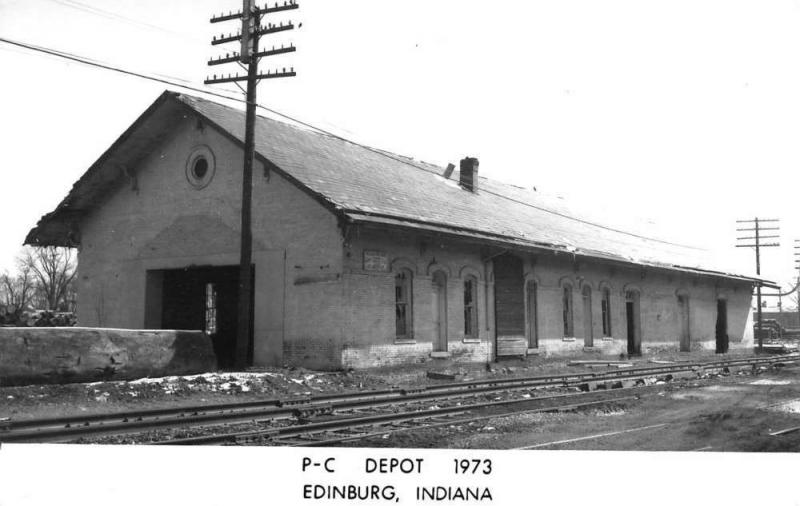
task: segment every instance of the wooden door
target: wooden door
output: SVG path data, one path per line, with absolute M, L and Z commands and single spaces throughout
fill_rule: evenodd
M 690 337 L 689 300 L 687 296 L 678 296 L 679 308 L 680 334 L 680 351 L 689 352 L 691 347 Z
M 443 272 L 439 271 L 433 275 L 433 304 L 435 335 L 434 351 L 447 351 L 447 280 L 446 276 Z
M 723 299 L 718 299 L 717 304 L 716 339 L 716 353 L 727 353 L 729 344 L 727 317 L 727 301 Z
M 534 281 L 528 281 L 527 285 L 528 321 L 528 346 L 531 348 L 538 348 L 538 304 L 537 283 Z
M 527 354 L 528 339 L 525 334 L 525 288 L 522 259 L 510 254 L 503 254 L 493 259 L 494 277 L 495 303 L 496 356 L 518 356 Z
M 641 333 L 639 293 L 635 291 L 629 291 L 626 295 L 626 310 L 627 332 L 627 350 L 629 355 L 641 355 Z
M 583 305 L 584 337 L 584 346 L 589 347 L 593 347 L 593 332 L 592 311 L 591 286 L 584 286 L 582 293 Z

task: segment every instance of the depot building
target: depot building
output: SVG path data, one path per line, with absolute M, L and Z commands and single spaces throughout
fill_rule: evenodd
M 444 358 L 470 362 L 533 354 L 578 354 L 590 351 L 636 355 L 655 350 L 724 352 L 752 347 L 751 291 L 758 278 L 721 271 L 697 258 L 697 250 L 626 232 L 580 218 L 537 192 L 480 177 L 478 159 L 466 157 L 455 167 L 442 168 L 259 116 L 257 120 L 252 212 L 254 290 L 249 360 L 252 365 L 299 365 L 316 368 L 368 367 Z M 27 244 L 78 247 L 78 325 L 140 329 L 200 329 L 210 334 L 220 366 L 232 365 L 236 332 L 244 126 L 244 111 L 188 95 L 165 91 L 85 173 L 55 210 L 42 218 L 26 239 Z

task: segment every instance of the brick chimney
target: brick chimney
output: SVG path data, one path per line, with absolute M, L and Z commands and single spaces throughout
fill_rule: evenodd
M 479 162 L 477 158 L 466 157 L 460 161 L 460 180 L 459 182 L 463 189 L 476 193 L 478 189 L 478 176 Z

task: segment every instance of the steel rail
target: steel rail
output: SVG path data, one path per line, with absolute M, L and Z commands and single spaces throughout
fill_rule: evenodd
M 752 363 L 756 361 L 774 362 L 778 357 L 755 359 L 732 359 L 721 361 L 692 362 L 683 364 L 668 364 L 652 367 L 634 367 L 613 371 L 505 378 L 496 378 L 438 385 L 429 385 L 417 388 L 396 388 L 339 394 L 330 394 L 293 398 L 274 398 L 252 401 L 126 411 L 122 412 L 105 413 L 17 420 L 11 420 L 6 424 L 5 429 L 30 429 L 38 427 L 62 427 L 97 422 L 127 421 L 175 415 L 180 416 L 195 416 L 200 414 L 270 407 L 281 407 L 307 405 L 363 398 L 373 399 L 380 397 L 407 396 L 414 393 L 458 389 L 467 389 L 489 385 L 530 384 L 534 382 L 544 384 L 599 379 L 609 376 L 615 377 L 646 371 L 652 372 L 663 371 L 684 370 L 689 367 L 732 365 L 736 362 Z
M 792 356 L 784 355 L 779 357 L 759 358 L 741 358 L 718 361 L 691 362 L 653 367 L 635 368 L 614 371 L 512 378 L 503 378 L 429 386 L 421 389 L 407 390 L 399 389 L 326 395 L 302 399 L 273 399 L 206 406 L 162 409 L 56 418 L 14 421 L 5 424 L 5 430 L 0 430 L 0 441 L 63 441 L 94 435 L 116 433 L 133 433 L 166 427 L 198 426 L 282 418 L 302 414 L 302 410 L 349 409 L 419 401 L 458 396 L 559 385 L 567 386 L 587 382 L 632 379 L 667 373 L 703 369 L 716 369 L 739 365 L 759 365 L 791 360 Z
M 578 393 L 573 393 L 533 398 L 509 399 L 452 406 L 436 409 L 433 413 L 429 410 L 421 410 L 387 414 L 380 414 L 363 417 L 343 417 L 333 420 L 259 430 L 200 436 L 150 443 L 157 445 L 198 445 L 228 443 L 236 443 L 257 438 L 269 438 L 274 440 L 288 436 L 310 434 L 333 430 L 409 420 L 439 418 L 448 414 L 464 413 L 474 410 L 515 404 L 545 402 L 557 399 L 573 399 L 583 396 L 608 396 L 609 390 Z M 618 401 L 622 398 L 612 393 L 611 398 L 585 403 L 569 403 L 563 406 L 558 405 L 528 411 L 545 411 L 555 409 L 563 409 L 567 406 L 573 407 Z M 645 386 L 636 388 L 640 395 L 648 395 L 641 389 L 646 389 L 651 392 L 664 389 L 666 384 Z M 302 446 L 324 445 L 338 440 L 324 440 L 310 443 L 301 443 Z M 364 435 L 350 436 L 342 440 L 352 440 L 373 437 L 374 434 L 369 433 Z M 634 387 L 621 386 L 613 391 L 627 390 Z M 383 431 L 382 434 L 401 431 L 406 429 Z M 652 377 L 651 373 L 641 375 L 641 377 Z M 433 425 L 427 424 L 423 428 L 427 428 Z M 720 369 L 725 367 L 714 367 L 714 369 Z
M 598 390 L 580 393 L 572 393 L 530 398 L 507 399 L 438 408 L 433 413 L 429 410 L 420 410 L 397 413 L 372 415 L 364 417 L 344 417 L 336 419 L 300 425 L 259 430 L 200 436 L 150 443 L 156 445 L 202 445 L 226 443 L 241 443 L 261 439 L 268 439 L 275 443 L 294 446 L 322 446 L 363 439 L 417 429 L 426 429 L 456 423 L 462 423 L 526 413 L 565 410 L 637 399 L 645 395 L 651 395 L 666 388 L 665 384 L 638 387 L 621 385 L 613 390 Z M 290 440 L 292 436 L 308 436 L 361 427 L 417 420 L 434 420 L 420 426 L 404 427 L 324 439 L 313 439 L 309 441 Z M 434 421 L 440 418 L 484 409 L 534 403 L 546 403 L 553 400 L 567 402 L 554 405 L 454 420 L 450 419 L 440 422 Z M 751 365 L 766 363 L 785 363 L 773 358 L 768 360 L 752 359 L 748 361 Z M 711 369 L 726 369 L 728 363 L 742 363 L 741 359 L 716 363 Z M 653 376 L 652 370 L 662 368 L 647 368 L 650 370 L 636 376 L 629 376 L 624 379 L 639 379 Z M 607 398 L 574 403 L 577 398 L 592 398 L 598 396 Z M 636 388 L 636 395 L 627 395 L 632 388 Z
M 637 400 L 639 396 L 627 396 L 618 398 L 569 404 L 560 406 L 543 407 L 512 411 L 504 413 L 497 413 L 488 415 L 472 416 L 468 418 L 446 418 L 459 413 L 452 413 L 445 416 L 446 420 L 441 422 L 433 421 L 429 423 L 407 427 L 393 427 L 389 429 L 320 440 L 295 441 L 276 439 L 277 442 L 284 443 L 291 446 L 303 447 L 308 446 L 324 446 L 372 438 L 392 434 L 396 434 L 414 430 L 435 428 L 447 425 L 473 423 L 478 421 L 539 412 L 545 412 L 558 410 L 563 411 L 630 400 Z M 430 419 L 442 418 L 443 415 L 432 414 Z
M 580 396 L 611 396 L 604 399 L 579 402 L 573 402 L 529 409 L 512 409 L 511 411 L 459 418 L 447 418 L 463 412 L 457 410 L 451 413 L 433 412 L 426 417 L 421 410 L 419 418 L 415 417 L 410 420 L 430 420 L 430 422 L 407 427 L 391 424 L 390 428 L 345 435 L 337 434 L 335 430 L 319 430 L 313 425 L 307 425 L 293 431 L 277 430 L 276 432 L 285 432 L 285 435 L 271 436 L 271 442 L 285 445 L 302 447 L 309 446 L 326 446 L 415 430 L 435 428 L 447 425 L 471 423 L 484 420 L 538 412 L 563 411 L 618 402 L 636 400 L 642 397 L 653 395 L 667 388 L 669 384 L 658 384 L 638 387 L 633 395 L 626 395 L 633 387 L 620 386 L 614 389 L 612 394 L 609 390 L 533 398 L 504 400 L 460 407 L 467 413 L 477 408 L 481 409 L 556 399 L 572 400 Z M 371 424 L 365 422 L 359 425 L 378 426 L 394 422 L 390 419 Z M 210 444 L 203 441 L 203 437 L 199 437 L 182 444 Z M 712 384 L 716 379 L 702 378 L 699 383 Z M 234 441 L 247 440 L 248 434 L 243 437 L 234 437 Z M 349 429 L 358 425 L 349 426 L 345 424 L 343 429 Z M 319 438 L 324 434 L 334 436 L 326 438 Z M 171 444 L 167 441 L 155 444 Z M 445 421 L 436 421 L 444 417 Z M 179 441 L 172 444 L 181 444 Z M 693 387 L 700 385 L 694 383 Z M 624 394 L 618 394 L 624 390 Z
M 238 443 L 259 438 L 277 438 L 302 434 L 310 434 L 355 427 L 373 426 L 378 424 L 421 419 L 437 418 L 450 414 L 459 414 L 481 409 L 531 403 L 538 404 L 556 403 L 535 408 L 539 411 L 571 409 L 575 407 L 628 400 L 638 397 L 629 395 L 627 387 L 612 391 L 599 391 L 563 394 L 533 398 L 510 399 L 444 407 L 434 410 L 425 409 L 404 412 L 353 417 L 342 417 L 337 419 L 290 426 L 234 433 L 201 436 L 151 443 L 155 445 L 195 445 L 214 444 L 234 442 Z M 657 390 L 663 388 L 662 384 L 648 387 L 641 387 L 637 390 Z M 593 398 L 592 401 L 574 402 L 580 398 Z M 625 391 L 623 395 L 618 395 L 619 391 Z M 597 397 L 607 397 L 603 399 L 594 399 Z

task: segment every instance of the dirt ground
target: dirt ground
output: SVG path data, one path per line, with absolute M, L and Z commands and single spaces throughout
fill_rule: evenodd
M 307 396 L 358 391 L 421 386 L 449 381 L 464 381 L 494 377 L 525 376 L 564 373 L 568 371 L 589 370 L 585 367 L 567 365 L 570 360 L 626 360 L 618 356 L 603 356 L 596 353 L 588 353 L 578 357 L 530 357 L 524 360 L 514 359 L 494 363 L 460 364 L 437 360 L 419 364 L 358 371 L 322 372 L 296 368 L 277 368 L 255 369 L 244 372 L 219 372 L 188 376 L 176 376 L 125 381 L 0 387 L 0 418 L 19 419 L 113 412 L 137 409 L 150 409 L 247 401 L 280 397 Z M 647 365 L 653 361 L 713 360 L 720 357 L 706 353 L 663 353 L 629 360 L 633 366 Z M 454 375 L 454 380 L 431 379 L 426 376 L 430 370 Z
M 800 430 L 782 435 L 769 435 L 769 433 L 793 427 L 800 427 L 800 366 L 792 366 L 755 376 L 749 375 L 727 377 L 712 385 L 695 388 L 682 388 L 603 408 L 566 413 L 514 415 L 467 425 L 424 430 L 360 442 L 357 446 L 500 449 L 574 450 L 725 451 L 762 452 L 800 452 Z

